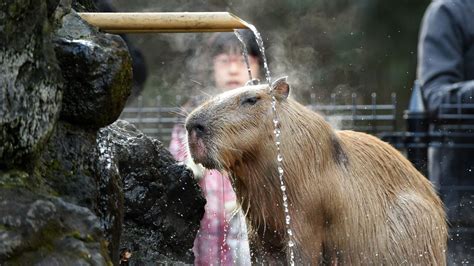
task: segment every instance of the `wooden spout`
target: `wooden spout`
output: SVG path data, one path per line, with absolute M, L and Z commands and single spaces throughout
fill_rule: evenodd
M 122 13 L 123 12 L 116 13 L 84 12 L 79 14 L 82 19 L 106 32 L 117 33 L 134 33 L 157 32 L 167 32 L 171 33 L 178 32 L 225 32 L 246 28 L 246 22 L 231 13 L 225 12 L 164 12 Z

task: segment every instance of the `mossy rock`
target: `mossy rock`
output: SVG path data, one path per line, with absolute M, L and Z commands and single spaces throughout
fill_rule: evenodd
M 64 87 L 64 94 L 61 115 L 62 120 L 85 127 L 97 129 L 112 123 L 118 118 L 124 107 L 131 90 L 132 78 L 132 62 L 126 44 L 120 36 L 111 34 L 102 33 L 82 20 L 76 13 L 72 12 L 62 18 L 62 27 L 58 29 L 55 41 L 55 51 L 61 67 L 64 79 L 67 81 Z
M 40 195 L 25 189 L 13 188 L 0 188 L 0 212 L 2 216 L 0 220 L 0 235 L 2 239 L 0 243 L 0 265 L 76 265 L 80 264 L 111 265 L 110 259 L 105 248 L 106 242 L 101 238 L 102 234 L 98 218 L 88 209 L 64 201 L 60 198 Z

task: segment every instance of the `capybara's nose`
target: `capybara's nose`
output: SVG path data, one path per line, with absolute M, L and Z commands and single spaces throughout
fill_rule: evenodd
M 194 131 L 197 137 L 201 137 L 206 133 L 206 129 L 204 125 L 198 121 L 194 121 L 188 121 L 186 124 L 186 129 L 191 136 Z

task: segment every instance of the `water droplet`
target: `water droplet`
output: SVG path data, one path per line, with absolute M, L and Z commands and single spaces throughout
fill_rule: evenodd
M 273 120 L 274 126 L 276 129 L 279 125 L 279 121 L 275 118 Z
M 280 136 L 281 132 L 281 130 L 279 129 L 275 129 L 274 132 L 275 136 L 278 137 Z
M 282 191 L 286 191 L 286 186 L 283 185 L 280 187 Z
M 277 159 L 278 162 L 282 162 L 283 160 L 283 158 L 281 154 L 278 154 Z
M 291 240 L 288 241 L 288 246 L 291 247 L 295 246 L 294 245 L 294 242 Z
M 279 165 L 278 170 L 279 174 L 283 174 L 284 172 L 283 168 L 280 166 Z

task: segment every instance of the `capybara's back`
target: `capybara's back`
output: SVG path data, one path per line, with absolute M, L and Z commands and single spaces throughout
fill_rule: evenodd
M 447 236 L 447 227 L 443 205 L 429 181 L 414 168 L 410 162 L 391 146 L 368 134 L 350 131 L 337 131 L 341 147 L 347 157 L 347 164 L 342 171 L 340 177 L 340 184 L 343 189 L 342 200 L 346 205 L 340 209 L 339 217 L 327 235 L 332 236 L 327 239 L 328 244 L 334 242 L 334 246 L 344 253 L 339 256 L 339 262 L 350 263 L 370 263 L 396 265 L 407 263 L 424 265 L 431 264 L 445 264 L 445 255 Z M 351 238 L 355 241 L 348 241 L 343 238 Z

